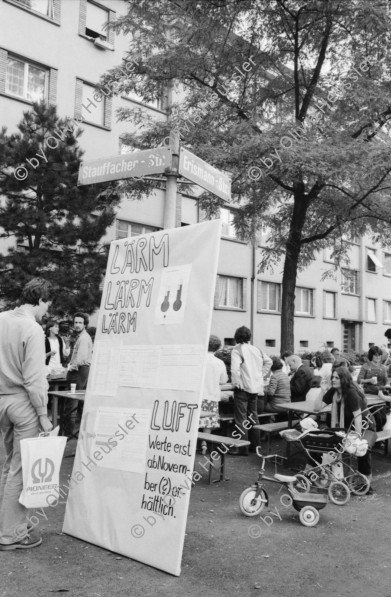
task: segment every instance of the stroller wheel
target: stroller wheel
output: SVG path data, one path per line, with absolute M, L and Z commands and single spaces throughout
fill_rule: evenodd
M 316 487 L 321 488 L 325 488 L 329 485 L 330 481 L 330 479 L 328 474 L 326 470 L 324 470 L 320 469 L 317 473 L 313 473 L 314 477 L 313 482 Z
M 347 485 L 340 481 L 335 481 L 330 484 L 328 491 L 328 494 L 331 501 L 335 504 L 341 506 L 345 505 L 349 501 L 350 497 L 350 491 Z
M 368 491 L 370 487 L 370 483 L 367 477 L 361 473 L 357 472 L 346 478 L 350 491 L 355 495 L 365 495 Z
M 257 496 L 257 490 L 253 487 L 249 487 L 243 491 L 239 499 L 240 508 L 243 514 L 249 517 L 253 517 L 258 515 L 263 509 L 268 500 L 266 492 L 262 488 Z
M 301 509 L 299 513 L 299 517 L 300 521 L 304 526 L 311 527 L 316 526 L 320 518 L 319 511 L 314 507 L 308 505 Z
M 300 493 L 305 493 L 309 492 L 311 487 L 311 483 L 307 477 L 305 475 L 301 474 L 296 474 L 296 480 L 293 484 L 295 490 Z

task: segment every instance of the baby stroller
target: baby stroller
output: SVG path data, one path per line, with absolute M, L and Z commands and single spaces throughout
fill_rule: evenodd
M 307 464 L 304 470 L 300 471 L 315 487 L 327 490 L 331 501 L 338 505 L 344 505 L 349 501 L 351 493 L 358 495 L 365 495 L 371 486 L 368 478 L 357 470 L 352 459 L 355 455 L 362 456 L 366 453 L 368 446 L 367 442 L 360 437 L 358 433 L 351 431 L 351 425 L 347 432 L 339 429 L 318 429 L 314 419 L 305 419 L 299 424 L 303 427 L 310 425 L 303 433 L 296 432 L 295 438 L 284 436 L 289 440 L 298 442 L 307 457 Z

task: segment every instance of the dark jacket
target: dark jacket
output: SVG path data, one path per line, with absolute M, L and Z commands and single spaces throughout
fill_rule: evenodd
M 60 360 L 62 365 L 64 365 L 63 345 L 63 341 L 61 337 L 58 335 L 57 337 L 59 342 L 60 352 Z M 48 337 L 46 335 L 45 337 L 45 352 L 46 354 L 50 352 L 51 350 L 50 342 Z M 50 361 L 50 355 L 46 357 L 46 359 L 45 364 L 48 365 Z
M 290 381 L 291 391 L 291 401 L 294 402 L 305 401 L 307 393 L 312 386 L 313 378 L 314 377 L 313 370 L 309 367 L 305 365 L 301 365 L 292 377 Z

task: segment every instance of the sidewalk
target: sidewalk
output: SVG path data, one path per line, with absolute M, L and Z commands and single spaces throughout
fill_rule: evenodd
M 170 597 L 256 597 L 330 597 L 361 597 L 378 594 L 383 597 L 390 594 L 391 570 L 388 553 L 391 528 L 391 457 L 374 456 L 374 495 L 366 497 L 353 497 L 345 507 L 329 504 L 322 510 L 319 525 L 314 528 L 306 528 L 299 523 L 298 514 L 293 508 L 282 506 L 277 485 L 270 488 L 270 512 L 262 512 L 262 518 L 246 518 L 239 511 L 238 499 L 242 491 L 256 479 L 259 460 L 253 453 L 249 457 L 227 456 L 227 472 L 231 481 L 208 485 L 207 474 L 202 465 L 204 457 L 197 453 L 196 469 L 201 476 L 192 489 L 181 574 L 178 578 L 61 533 L 66 501 L 61 499 L 58 507 L 43 510 L 47 518 L 40 516 L 38 528 L 45 539 L 41 547 L 25 551 L 5 552 L 1 554 L 0 597 L 33 595 L 41 597 L 63 592 L 71 597 L 155 597 L 159 595 Z M 61 483 L 66 484 L 72 471 L 73 457 L 63 460 Z M 76 442 L 72 440 L 66 449 L 74 451 Z M 4 454 L 1 446 L 0 459 L 2 463 Z

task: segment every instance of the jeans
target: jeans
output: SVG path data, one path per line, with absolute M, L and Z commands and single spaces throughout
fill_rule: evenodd
M 3 468 L 0 484 L 0 543 L 9 544 L 19 541 L 27 534 L 27 519 L 29 510 L 20 504 L 18 500 L 23 487 L 20 439 L 37 437 L 39 433 L 39 420 L 36 412 L 29 399 L 26 395 L 2 395 L 0 399 L 0 425 L 6 453 L 6 458 Z
M 245 440 L 249 439 L 253 448 L 259 445 L 259 432 L 252 429 L 254 424 L 258 424 L 257 403 L 257 394 L 253 394 L 249 393 L 244 390 L 236 388 L 234 391 L 234 415 L 236 428 L 241 434 L 241 439 Z M 247 422 L 246 426 L 242 425 L 246 420 Z M 248 433 L 248 429 L 250 430 L 250 434 Z
M 76 421 L 78 410 L 79 402 L 77 399 L 67 398 L 64 405 L 63 412 L 63 426 L 62 433 L 70 437 L 75 434 Z M 81 366 L 76 370 L 68 371 L 67 378 L 67 382 L 76 384 L 76 390 L 85 390 L 87 384 L 90 367 L 86 365 L 87 366 Z

